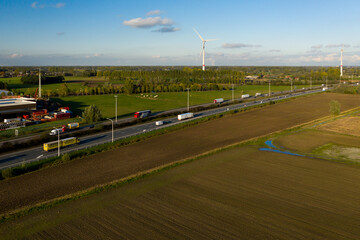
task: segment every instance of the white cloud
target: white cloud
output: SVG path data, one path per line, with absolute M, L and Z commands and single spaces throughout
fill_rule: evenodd
M 55 8 L 61 8 L 65 6 L 67 4 L 65 3 L 57 3 L 55 6 Z
M 261 45 L 244 44 L 242 44 L 244 43 L 225 43 L 221 46 L 224 48 L 241 48 L 256 47 L 261 47 Z
M 153 11 L 149 11 L 146 15 L 146 16 L 159 15 L 163 13 L 163 11 L 159 10 L 151 10 Z
M 150 28 L 156 26 L 169 26 L 173 24 L 173 21 L 170 19 L 166 18 L 162 18 L 159 16 L 155 17 L 141 18 L 142 17 L 132 19 L 130 20 L 126 20 L 122 23 L 125 25 L 135 28 Z
M 272 49 L 267 52 L 281 52 L 281 50 L 276 49 Z
M 31 6 L 33 8 L 43 8 L 48 7 L 57 8 L 61 8 L 65 6 L 67 4 L 65 3 L 58 3 L 54 5 L 47 5 L 43 4 L 39 5 L 40 4 L 36 1 L 32 3 Z
M 329 44 L 324 47 L 329 48 L 335 48 L 346 47 L 350 47 L 350 45 L 348 44 Z
M 314 45 L 310 47 L 313 49 L 320 49 L 324 46 L 321 44 L 317 45 Z
M 24 56 L 21 54 L 15 53 L 10 55 L 7 57 L 12 59 L 16 58 L 20 58 Z
M 162 27 L 162 28 L 155 30 L 151 31 L 154 32 L 158 32 L 162 33 L 175 32 L 180 30 L 180 28 L 174 27 Z

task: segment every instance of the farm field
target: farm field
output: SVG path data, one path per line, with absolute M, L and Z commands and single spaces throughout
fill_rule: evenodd
M 117 239 L 121 238 L 134 239 L 284 239 L 356 239 L 360 234 L 359 222 L 360 216 L 360 167 L 303 157 L 298 157 L 269 152 L 260 152 L 257 146 L 243 146 L 220 152 L 192 162 L 108 191 L 62 205 L 2 224 L 0 228 L 0 233 L 3 239 L 60 239 L 64 238 L 81 239 Z
M 153 93 L 128 95 L 122 94 L 118 94 L 118 117 L 129 117 L 135 112 L 148 109 L 154 112 L 159 112 L 178 108 L 187 107 L 187 92 L 172 92 L 170 93 Z M 60 103 L 64 106 L 69 106 L 76 114 L 80 115 L 84 108 L 92 104 L 99 106 L 104 117 L 109 118 L 115 117 L 114 114 L 115 102 L 114 95 L 92 95 L 90 96 L 73 96 L 57 98 L 51 98 L 55 101 Z M 223 98 L 226 100 L 232 100 L 232 91 L 222 90 L 224 91 L 203 91 L 199 92 L 193 91 L 190 92 L 190 106 L 213 102 L 214 99 L 219 98 Z M 237 86 L 234 91 L 234 98 L 241 98 L 241 94 L 247 94 L 254 95 L 258 92 L 263 93 L 267 93 L 268 89 L 267 85 L 246 85 L 244 86 Z M 284 91 L 289 90 L 289 86 L 273 86 L 271 91 Z
M 293 133 L 282 135 L 274 140 L 275 147 L 283 150 L 290 151 L 294 153 L 303 154 L 314 157 L 336 161 L 360 164 L 360 130 L 358 125 L 360 118 L 357 111 L 347 116 L 341 116 L 337 119 L 328 121 L 305 129 L 302 129 Z
M 263 108 L 229 116 L 163 135 L 159 136 L 110 151 L 83 158 L 54 167 L 41 170 L 36 172 L 0 182 L 0 213 L 4 213 L 18 208 L 52 199 L 86 189 L 99 184 L 103 184 L 166 164 L 185 159 L 209 151 L 255 137 L 267 134 L 329 115 L 329 102 L 334 99 L 340 102 L 343 110 L 359 107 L 360 101 L 359 96 L 326 93 L 300 98 L 287 102 L 268 106 Z

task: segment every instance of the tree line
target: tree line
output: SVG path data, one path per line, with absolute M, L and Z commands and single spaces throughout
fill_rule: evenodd
M 61 83 L 65 80 L 64 76 L 41 76 L 41 83 L 44 84 Z M 20 80 L 22 83 L 23 84 L 31 84 L 35 85 L 39 84 L 39 77 L 35 75 L 24 75 L 26 76 L 22 76 Z

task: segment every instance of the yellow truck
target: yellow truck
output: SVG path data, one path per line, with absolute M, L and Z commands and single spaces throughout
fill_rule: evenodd
M 74 129 L 79 128 L 79 123 L 69 123 L 68 125 L 67 123 L 67 128 L 70 129 Z
M 72 145 L 77 144 L 81 141 L 77 138 L 75 137 L 71 137 L 69 138 L 61 139 L 60 142 L 60 148 L 66 147 Z M 44 143 L 43 147 L 44 151 L 50 151 L 58 148 L 58 141 L 51 141 L 53 142 Z

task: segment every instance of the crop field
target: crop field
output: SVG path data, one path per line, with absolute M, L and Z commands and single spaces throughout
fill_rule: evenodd
M 289 102 L 281 103 L 215 120 L 132 144 L 121 148 L 87 157 L 63 164 L 56 167 L 47 168 L 36 172 L 0 182 L 0 213 L 4 213 L 18 208 L 52 199 L 86 189 L 99 184 L 104 184 L 143 171 L 194 156 L 209 151 L 255 137 L 267 134 L 329 115 L 329 102 L 334 99 L 340 102 L 343 110 L 358 107 L 360 103 L 359 96 L 328 93 L 299 98 Z
M 327 144 L 332 144 L 345 145 L 353 147 L 360 147 L 360 139 L 359 137 L 343 135 L 328 131 L 312 129 L 306 129 L 308 130 L 301 131 L 280 137 L 274 140 L 274 144 L 278 147 L 293 151 L 298 153 L 302 153 L 309 154 L 318 148 Z
M 0 228 L 0 234 L 3 239 L 61 239 L 65 238 L 82 239 L 250 239 L 357 239 L 360 234 L 360 207 L 359 203 L 360 193 L 360 167 L 303 157 L 297 157 L 268 152 L 260 152 L 256 146 L 238 147 L 202 158 L 192 162 L 108 191 L 62 205 L 2 224 Z
M 303 154 L 319 158 L 350 163 L 360 163 L 360 130 L 358 125 L 360 118 L 357 114 L 352 114 L 347 116 L 340 116 L 340 118 L 320 124 L 314 126 L 309 128 L 300 130 L 296 132 L 280 136 L 274 140 L 275 146 L 281 149 L 285 149 L 294 153 Z
M 320 129 L 330 131 L 357 136 L 360 136 L 360 116 L 349 116 L 349 117 L 338 119 L 334 121 L 324 124 L 323 125 L 318 128 Z
M 159 112 L 188 106 L 187 105 L 187 92 L 173 92 L 169 93 L 155 93 L 127 95 L 123 94 L 118 94 L 118 118 L 131 116 L 135 112 L 148 109 L 154 112 Z M 55 101 L 60 103 L 64 106 L 69 106 L 73 112 L 80 115 L 84 108 L 92 104 L 99 106 L 104 117 L 109 118 L 115 117 L 115 100 L 113 95 L 92 95 L 90 96 L 73 96 L 57 98 L 51 98 Z M 219 98 L 223 98 L 226 100 L 232 100 L 232 91 L 222 90 L 224 91 L 204 91 L 198 92 L 194 91 L 190 92 L 190 105 L 196 105 L 213 102 L 214 99 Z M 244 86 L 238 86 L 234 91 L 234 98 L 241 98 L 241 94 L 247 94 L 254 95 L 258 92 L 266 94 L 268 89 L 266 85 L 246 85 Z M 271 91 L 284 91 L 289 90 L 289 86 L 274 86 Z

